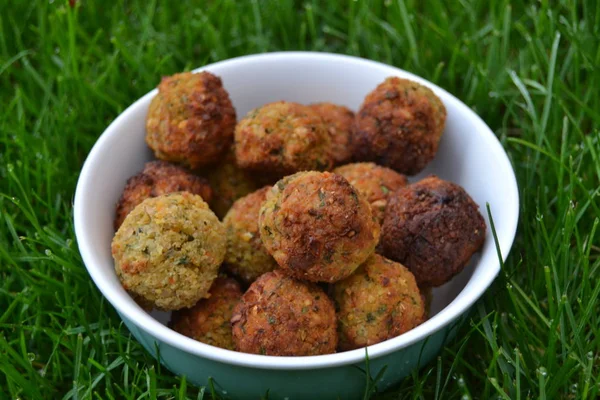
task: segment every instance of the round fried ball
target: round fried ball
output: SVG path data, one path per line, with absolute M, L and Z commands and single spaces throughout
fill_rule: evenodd
M 151 101 L 146 122 L 146 142 L 154 152 L 157 158 L 183 164 L 193 169 L 218 161 L 231 145 L 236 122 L 236 114 L 227 92 L 223 87 L 221 79 L 208 71 L 197 73 L 181 73 L 163 78 L 158 87 L 159 92 Z
M 267 186 L 237 200 L 224 218 L 223 222 L 226 231 L 227 249 L 225 259 L 225 266 L 226 270 L 242 279 L 245 283 L 250 283 L 266 272 L 271 271 L 277 267 L 277 263 L 267 251 L 261 240 L 258 225 L 259 212 L 262 204 L 266 198 L 267 193 L 272 187 Z
M 366 199 L 342 176 L 327 172 L 310 171 L 298 173 L 280 180 L 269 192 L 259 214 L 259 223 L 261 239 L 269 252 L 287 273 L 299 279 L 332 283 L 348 276 L 373 253 L 379 239 L 380 227 L 373 215 Z
M 112 240 L 112 254 L 117 275 L 126 290 L 163 310 L 173 310 L 193 306 L 199 300 L 206 297 L 225 255 L 225 229 L 201 197 L 187 192 L 180 192 L 146 199 L 141 203 L 127 216 Z
M 373 163 L 355 163 L 339 167 L 333 171 L 347 179 L 368 201 L 375 216 L 380 224 L 382 224 L 387 204 L 387 200 L 391 193 L 409 184 L 405 176 L 385 167 L 379 166 Z
M 325 102 L 312 104 L 309 106 L 320 115 L 327 126 L 328 131 L 331 139 L 331 151 L 334 164 L 339 165 L 349 162 L 353 156 L 353 148 L 352 144 L 353 138 L 353 131 L 355 115 L 351 110 L 343 106 Z
M 199 176 L 194 175 L 184 168 L 162 161 L 153 161 L 145 164 L 143 171 L 132 177 L 128 180 L 123 193 L 117 204 L 116 215 L 114 222 L 115 231 L 119 228 L 126 216 L 133 209 L 144 200 L 148 198 L 175 192 L 186 191 L 195 194 L 200 195 L 205 202 L 210 202 L 212 197 L 212 191 L 207 181 Z
M 256 182 L 247 171 L 242 170 L 237 166 L 233 150 L 229 151 L 221 162 L 213 167 L 207 169 L 203 172 L 208 179 L 213 192 L 212 201 L 209 203 L 211 208 L 219 218 L 223 218 L 236 200 L 254 191 L 259 187 Z
M 414 277 L 410 271 L 402 265 L 375 254 L 359 267 L 356 272 L 349 277 L 335 284 L 333 288 L 333 298 L 336 306 L 338 321 L 339 343 L 340 350 L 345 351 L 372 345 L 390 339 L 410 330 L 423 322 L 425 313 L 423 301 Z
M 442 102 L 429 88 L 412 81 L 391 76 L 367 95 L 357 115 L 356 154 L 356 159 L 363 161 L 372 161 L 412 176 L 420 171 L 434 158 L 445 125 L 446 111 Z
M 235 149 L 238 165 L 242 168 L 279 177 L 299 171 L 306 170 L 324 170 L 332 167 L 331 142 L 327 127 L 318 113 L 308 106 L 290 102 L 281 101 L 267 104 L 248 113 L 238 124 L 235 130 Z
M 460 185 L 431 176 L 401 189 L 390 197 L 382 228 L 381 248 L 384 256 L 400 262 L 409 268 L 415 276 L 420 286 L 440 286 L 449 280 L 463 269 L 473 254 L 482 248 L 485 238 L 486 225 L 477 205 Z
M 233 341 L 237 350 L 242 352 L 278 356 L 307 356 L 334 353 L 337 345 L 336 319 L 334 305 L 322 289 L 314 284 L 301 282 L 285 275 L 279 269 L 260 276 L 242 297 L 242 301 L 236 306 L 232 320 Z
M 234 350 L 230 321 L 233 314 L 233 309 L 241 299 L 242 293 L 240 286 L 235 280 L 224 276 L 219 276 L 214 282 L 209 292 L 210 297 L 199 301 L 196 305 L 191 308 L 174 311 L 171 318 L 170 325 L 172 329 L 186 336 L 207 344 L 231 350 Z

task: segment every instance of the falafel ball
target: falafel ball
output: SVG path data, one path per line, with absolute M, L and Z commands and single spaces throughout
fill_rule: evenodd
M 357 115 L 356 124 L 356 160 L 361 161 L 372 161 L 408 175 L 413 175 L 421 171 L 435 156 L 441 136 L 445 127 L 446 111 L 442 101 L 427 87 L 412 81 L 395 77 L 389 77 L 374 90 L 367 95 Z
M 163 78 L 158 87 L 159 92 L 151 101 L 146 122 L 146 142 L 159 159 L 180 163 L 193 169 L 216 162 L 231 145 L 236 122 L 236 113 L 227 92 L 223 87 L 221 79 L 207 71 L 197 73 L 181 73 Z
M 287 276 L 278 269 L 260 276 L 249 288 L 236 307 L 231 321 L 234 343 L 237 351 L 249 353 L 278 356 L 307 356 L 334 353 L 337 345 L 336 317 L 333 303 L 321 288 L 314 284 L 302 282 Z
M 191 308 L 174 311 L 171 317 L 170 326 L 172 329 L 186 336 L 207 344 L 231 350 L 234 350 L 230 321 L 233 314 L 233 309 L 241 299 L 242 293 L 240 286 L 236 280 L 223 276 L 219 276 L 214 282 L 210 289 L 208 298 L 201 300 Z
M 356 163 L 345 165 L 337 168 L 333 172 L 342 176 L 348 180 L 367 200 L 371 206 L 372 211 L 381 226 L 387 204 L 387 200 L 391 193 L 408 184 L 406 177 L 391 169 L 377 165 L 373 163 Z
M 220 219 L 224 217 L 236 200 L 254 191 L 259 187 L 255 180 L 248 172 L 241 169 L 237 166 L 233 149 L 231 149 L 220 163 L 213 167 L 207 169 L 203 172 L 208 179 L 213 192 L 212 201 L 209 203 L 211 208 Z
M 268 252 L 261 241 L 258 223 L 259 212 L 268 192 L 272 187 L 266 186 L 236 201 L 223 220 L 226 232 L 227 248 L 224 265 L 226 270 L 242 279 L 245 283 L 250 283 L 266 272 L 271 271 L 277 267 L 277 263 Z
M 259 223 L 261 239 L 269 252 L 286 272 L 297 279 L 330 283 L 341 280 L 348 276 L 373 253 L 379 239 L 380 227 L 366 199 L 342 176 L 327 172 L 310 171 L 298 173 L 278 181 L 267 195 L 259 214 Z
M 331 103 L 324 102 L 322 103 L 315 103 L 310 105 L 311 108 L 319 113 L 326 125 L 331 139 L 331 151 L 333 159 L 335 165 L 339 165 L 347 163 L 352 159 L 354 150 L 352 146 L 354 122 L 355 118 L 354 112 L 343 106 Z
M 382 228 L 381 249 L 384 256 L 402 263 L 414 274 L 419 285 L 436 287 L 445 283 L 464 268 L 473 254 L 481 249 L 485 240 L 486 224 L 475 203 L 462 187 L 434 176 L 430 176 L 422 180 L 400 189 L 390 197 Z
M 146 199 L 138 205 L 125 219 L 113 238 L 111 249 L 117 275 L 126 290 L 163 310 L 174 310 L 193 306 L 199 300 L 206 297 L 225 255 L 225 229 L 201 197 L 187 192 L 179 192 Z
M 119 228 L 126 216 L 132 210 L 145 199 L 148 198 L 175 192 L 185 191 L 199 195 L 207 202 L 211 202 L 212 192 L 207 180 L 198 176 L 194 175 L 186 169 L 164 161 L 153 161 L 145 164 L 143 171 L 128 179 L 127 183 L 116 208 L 116 216 L 114 222 L 115 231 Z
M 327 128 L 320 115 L 310 107 L 296 103 L 280 101 L 264 105 L 249 112 L 237 125 L 235 131 L 235 148 L 237 163 L 241 168 L 278 177 L 304 170 L 322 170 L 331 169 L 333 162 L 330 149 L 331 141 Z
M 412 273 L 402 265 L 375 254 L 359 267 L 356 272 L 349 277 L 333 285 L 333 297 L 336 307 L 338 319 L 339 345 L 340 350 L 345 351 L 375 344 L 390 339 L 410 330 L 422 323 L 425 315 L 424 306 L 418 286 Z

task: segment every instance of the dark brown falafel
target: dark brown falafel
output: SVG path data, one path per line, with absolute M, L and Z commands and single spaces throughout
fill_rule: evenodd
M 263 275 L 256 280 L 242 297 L 242 301 L 236 307 L 231 320 L 234 344 L 237 350 L 248 353 L 279 356 L 305 356 L 334 353 L 337 345 L 337 338 L 335 310 L 332 302 L 321 288 L 314 284 L 301 282 L 283 274 L 279 269 Z
M 319 113 L 326 125 L 331 139 L 331 152 L 333 159 L 335 165 L 341 165 L 350 161 L 353 156 L 353 146 L 352 146 L 355 117 L 354 112 L 343 106 L 331 103 L 324 102 L 322 103 L 315 103 L 310 105 L 311 108 Z
M 336 168 L 333 172 L 344 177 L 366 198 L 370 205 L 373 213 L 381 225 L 382 225 L 388 197 L 394 192 L 400 188 L 406 186 L 408 182 L 405 176 L 391 169 L 377 165 L 373 163 L 356 163 L 349 164 Z
M 296 103 L 283 101 L 267 104 L 251 111 L 237 125 L 235 131 L 235 148 L 237 163 L 242 168 L 263 174 L 279 177 L 299 171 L 306 170 L 323 170 L 330 169 L 333 163 L 330 150 L 331 142 L 326 126 L 319 114 L 310 107 Z
M 271 271 L 277 267 L 277 263 L 265 248 L 261 240 L 258 223 L 259 212 L 268 192 L 272 189 L 267 186 L 237 200 L 233 205 L 223 220 L 223 224 L 226 230 L 227 248 L 224 264 L 226 270 L 239 277 L 248 284 L 252 282 L 264 273 Z
M 115 231 L 119 228 L 126 216 L 139 204 L 145 199 L 171 193 L 185 191 L 194 194 L 200 195 L 204 201 L 210 202 L 212 197 L 212 190 L 208 183 L 205 179 L 195 175 L 183 168 L 163 161 L 153 161 L 145 164 L 143 171 L 132 177 L 128 181 L 121 197 L 117 204 L 114 225 Z
M 230 321 L 233 314 L 234 307 L 239 303 L 242 293 L 240 286 L 235 280 L 224 276 L 219 276 L 212 285 L 209 292 L 210 297 L 199 301 L 196 305 L 188 309 L 184 309 L 173 312 L 169 326 L 174 330 L 184 335 L 204 343 L 231 350 L 234 350 Z
M 198 73 L 182 73 L 163 78 L 158 87 L 159 93 L 152 99 L 146 122 L 146 142 L 154 152 L 157 158 L 183 164 L 193 169 L 216 162 L 227 150 L 232 142 L 236 121 L 236 114 L 228 94 L 223 87 L 221 79 L 206 71 Z
M 342 176 L 327 172 L 310 171 L 297 173 L 281 180 L 274 185 L 260 211 L 259 218 L 260 234 L 265 247 L 285 271 L 296 278 L 310 281 L 333 282 L 343 279 L 348 276 L 373 253 L 379 239 L 380 227 L 373 215 L 366 199 Z
M 357 130 L 355 150 L 357 161 L 372 161 L 412 176 L 420 171 L 434 158 L 445 125 L 446 111 L 442 102 L 429 88 L 412 81 L 395 77 L 389 77 L 367 96 L 357 114 L 356 125 Z
M 424 307 L 419 289 L 412 273 L 402 265 L 375 254 L 359 267 L 353 275 L 333 285 L 333 296 L 336 307 L 338 319 L 339 345 L 340 350 L 346 351 L 378 343 L 390 339 L 410 330 L 422 323 L 424 318 Z
M 389 258 L 401 262 L 413 272 L 420 286 L 439 286 L 447 282 L 464 268 L 473 254 L 481 249 L 485 239 L 486 225 L 477 205 L 461 186 L 442 180 L 435 176 L 431 176 L 401 189 L 390 197 L 382 228 L 381 247 L 384 255 Z

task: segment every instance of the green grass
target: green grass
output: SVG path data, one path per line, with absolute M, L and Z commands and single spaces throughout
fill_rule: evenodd
M 404 0 L 333 2 L 251 1 L 213 0 L 196 7 L 192 2 L 123 1 L 107 2 L 85 0 L 73 9 L 64 1 L 2 1 L 0 8 L 0 399 L 53 398 L 78 399 L 201 398 L 211 390 L 198 389 L 165 370 L 135 341 L 91 282 L 79 255 L 73 231 L 72 200 L 79 169 L 98 135 L 126 106 L 155 86 L 161 76 L 239 55 L 276 50 L 321 50 L 357 55 L 405 68 L 446 88 L 478 112 L 500 138 L 514 165 L 520 186 L 521 216 L 517 240 L 499 278 L 478 304 L 458 335 L 432 362 L 403 381 L 397 388 L 377 398 L 515 398 L 597 398 L 600 394 L 599 368 L 600 294 L 600 130 L 600 46 L 600 10 L 595 1 L 428 1 Z

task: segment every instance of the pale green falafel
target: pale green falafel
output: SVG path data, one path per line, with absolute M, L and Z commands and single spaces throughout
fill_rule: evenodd
M 115 263 L 116 273 L 125 289 L 161 310 L 174 310 L 193 306 L 200 299 L 206 297 L 225 255 L 225 231 L 221 223 L 201 197 L 185 192 L 180 192 L 147 199 L 137 206 L 125 219 L 112 241 L 112 253 Z

